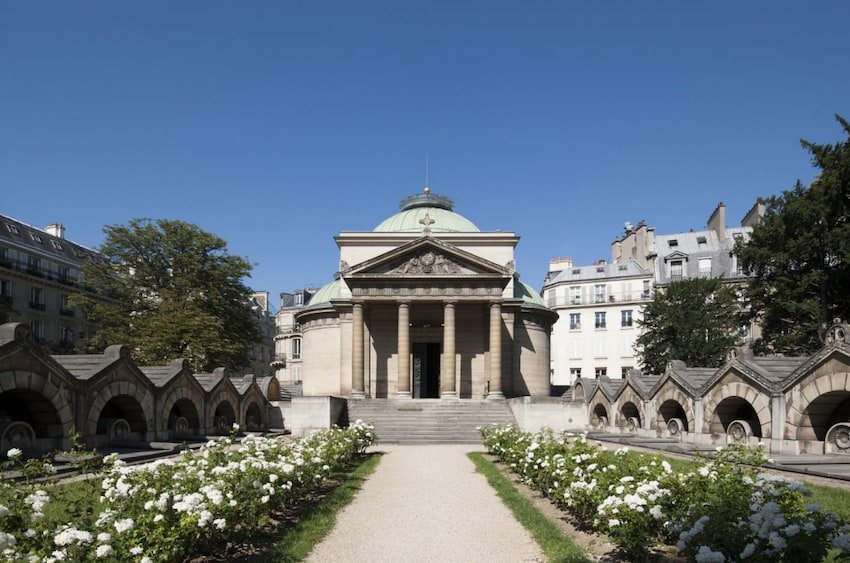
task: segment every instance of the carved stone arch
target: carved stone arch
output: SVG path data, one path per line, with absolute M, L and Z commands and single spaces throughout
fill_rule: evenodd
M 749 404 L 757 416 L 762 438 L 771 438 L 771 425 L 772 415 L 770 407 L 770 397 L 747 382 L 739 381 L 729 384 L 725 384 L 722 379 L 704 396 L 703 407 L 703 424 L 702 433 L 711 433 L 711 424 L 719 405 L 727 399 L 738 398 Z
M 225 402 L 230 408 L 233 420 L 228 420 L 228 426 L 237 423 L 241 424 L 240 407 L 240 403 L 238 395 L 235 391 L 226 387 L 222 387 L 211 396 L 207 403 L 208 407 L 207 412 L 207 425 L 210 430 L 219 433 L 225 433 L 230 431 L 229 427 L 226 432 L 222 425 L 216 419 L 216 412 Z
M 660 408 L 668 401 L 674 401 L 679 404 L 686 416 L 687 428 L 689 432 L 693 432 L 695 419 L 692 401 L 678 385 L 668 380 L 654 397 L 655 408 L 658 410 L 655 417 L 650 420 L 652 427 L 659 430 L 667 421 Z
M 786 423 L 784 434 L 786 439 L 800 439 L 800 434 L 810 416 L 809 410 L 814 403 L 822 401 L 824 396 L 850 396 L 850 372 L 839 372 L 820 375 L 803 380 L 794 394 L 790 395 L 795 399 L 788 400 L 786 408 Z
M 166 391 L 166 394 L 161 402 L 161 407 L 158 416 L 158 420 L 162 423 L 158 427 L 164 430 L 167 426 L 167 420 L 175 403 L 179 400 L 186 399 L 194 404 L 198 414 L 201 418 L 199 422 L 202 430 L 204 426 L 205 402 L 203 394 L 197 389 L 185 382 L 173 386 Z
M 71 407 L 73 403 L 73 393 L 64 381 L 57 376 L 45 375 L 35 372 L 19 370 L 0 372 L 0 396 L 5 395 L 15 404 L 21 404 L 25 410 L 29 411 L 31 405 L 38 410 L 48 409 L 54 412 L 42 412 L 46 424 L 49 418 L 54 418 L 50 423 L 59 427 L 46 430 L 46 435 L 41 436 L 42 432 L 36 428 L 33 438 L 37 439 L 46 438 L 56 439 L 59 443 L 69 435 L 71 429 L 74 425 L 74 416 Z M 0 421 L 1 427 L 4 421 Z M 55 446 L 59 447 L 60 443 Z
M 114 398 L 125 396 L 133 398 L 141 408 L 144 415 L 147 433 L 152 433 L 156 427 L 153 394 L 147 389 L 132 381 L 120 380 L 104 385 L 96 390 L 95 398 L 90 407 L 87 415 L 86 424 L 87 436 L 92 437 L 97 436 L 97 426 L 101 412 L 108 402 Z
M 643 410 L 643 400 L 637 395 L 633 389 L 627 387 L 619 397 L 616 403 L 616 409 L 617 425 L 621 427 L 627 427 L 630 418 L 637 417 L 639 422 L 638 429 L 643 422 L 645 417 Z M 633 405 L 634 411 L 628 407 L 629 404 Z
M 610 402 L 600 391 L 594 394 L 588 405 L 588 420 L 593 428 L 602 429 L 612 423 L 612 406 Z
M 249 411 L 253 412 L 252 405 L 256 406 L 257 412 L 252 416 L 256 417 L 258 415 L 260 419 L 260 425 L 264 428 L 268 427 L 268 411 L 267 407 L 268 403 L 255 384 L 251 386 L 242 398 L 240 405 L 240 424 L 244 430 L 250 431 L 248 418 L 253 415 Z

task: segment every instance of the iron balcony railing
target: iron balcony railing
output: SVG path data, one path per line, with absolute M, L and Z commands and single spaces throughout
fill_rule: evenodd
M 96 292 L 96 289 L 81 283 L 74 277 L 62 272 L 55 272 L 41 266 L 37 266 L 28 262 L 17 260 L 13 260 L 6 258 L 0 258 L 0 268 L 4 268 L 27 274 L 31 276 L 63 284 L 82 290 L 90 292 Z
M 591 304 L 614 303 L 641 302 L 651 300 L 652 296 L 650 291 L 639 291 L 609 293 L 603 296 L 594 294 L 581 296 L 570 295 L 568 296 L 556 296 L 549 295 L 547 299 L 547 307 L 555 307 L 571 305 L 586 305 Z
M 302 329 L 301 325 L 297 323 L 294 324 L 275 326 L 275 335 L 283 335 L 287 334 L 300 333 Z

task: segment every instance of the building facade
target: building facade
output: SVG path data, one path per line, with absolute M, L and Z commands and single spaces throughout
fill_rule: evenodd
M 291 292 L 281 292 L 280 297 L 280 308 L 275 318 L 275 354 L 272 366 L 275 371 L 275 377 L 283 384 L 289 386 L 298 386 L 302 380 L 302 361 L 301 352 L 302 340 L 301 325 L 295 321 L 296 314 L 304 309 L 317 290 L 316 288 L 302 288 Z
M 251 297 L 250 306 L 257 323 L 260 335 L 260 340 L 252 345 L 249 354 L 249 373 L 262 377 L 266 377 L 271 375 L 274 358 L 274 350 L 275 318 L 270 309 L 269 292 L 254 292 Z
M 53 351 L 68 352 L 80 347 L 94 327 L 88 323 L 80 311 L 76 311 L 68 304 L 71 293 L 78 291 L 95 291 L 86 285 L 82 271 L 85 261 L 102 259 L 97 252 L 65 239 L 65 226 L 53 223 L 43 230 L 0 214 L 0 322 L 23 323 L 30 327 L 33 337 Z
M 342 232 L 335 238 L 340 254 L 339 269 L 332 282 L 321 288 L 294 320 L 301 328 L 303 395 L 388 398 L 496 399 L 515 396 L 549 396 L 550 330 L 558 316 L 545 306 L 539 294 L 521 282 L 515 270 L 514 251 L 519 239 L 513 232 L 484 232 L 454 210 L 452 201 L 427 190 L 403 200 L 399 211 L 368 232 Z
M 609 264 L 603 260 L 588 266 L 573 267 L 571 261 L 553 260 L 543 288 L 543 301 L 560 316 L 553 328 L 552 349 L 552 377 L 554 385 L 571 385 L 580 377 L 625 377 L 631 369 L 638 367 L 634 346 L 639 332 L 638 322 L 642 320 L 644 304 L 652 298 L 652 273 L 633 260 L 618 264 Z

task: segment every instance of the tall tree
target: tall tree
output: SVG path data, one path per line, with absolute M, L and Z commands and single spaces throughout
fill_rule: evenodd
M 100 327 L 89 340 L 90 347 L 101 349 L 109 344 L 122 343 L 130 346 L 140 364 L 156 364 L 180 357 L 187 358 L 195 370 L 208 370 L 220 366 L 238 369 L 248 364 L 248 352 L 251 344 L 260 339 L 259 327 L 249 307 L 250 290 L 242 281 L 251 273 L 251 264 L 243 258 L 228 254 L 224 240 L 189 223 L 173 220 L 132 219 L 127 226 L 112 225 L 104 228 L 106 240 L 99 250 L 105 260 L 90 261 L 84 268 L 86 284 L 101 289 L 108 299 L 83 292 L 72 296 L 73 306 L 82 308 L 90 320 Z
M 691 366 L 717 367 L 722 363 L 728 351 L 740 341 L 743 335 L 745 321 L 735 288 L 724 284 L 717 278 L 698 278 L 673 282 L 663 291 L 656 291 L 653 300 L 645 307 L 643 320 L 639 323 L 643 331 L 636 341 L 639 359 L 643 370 L 657 374 L 663 373 L 668 362 L 679 359 Z
M 824 329 L 836 318 L 850 320 L 850 124 L 841 117 L 835 115 L 848 137 L 846 141 L 834 144 L 817 144 L 802 140 L 801 145 L 812 154 L 812 163 L 821 170 L 809 187 L 804 187 L 798 180 L 794 188 L 765 200 L 766 212 L 762 221 L 754 227 L 750 241 L 738 243 L 737 252 L 743 265 L 752 275 L 745 293 L 752 314 L 762 326 L 762 336 L 755 342 L 757 352 L 779 352 L 796 355 L 810 353 L 820 347 Z

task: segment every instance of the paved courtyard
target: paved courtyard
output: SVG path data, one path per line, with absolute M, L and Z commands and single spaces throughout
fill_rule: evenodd
M 366 481 L 354 500 L 338 516 L 335 528 L 313 551 L 307 560 L 311 562 L 397 562 L 401 561 L 468 562 L 502 562 L 545 561 L 545 557 L 528 533 L 514 518 L 465 454 L 481 448 L 475 445 L 382 445 L 374 449 L 385 454 L 371 477 Z

